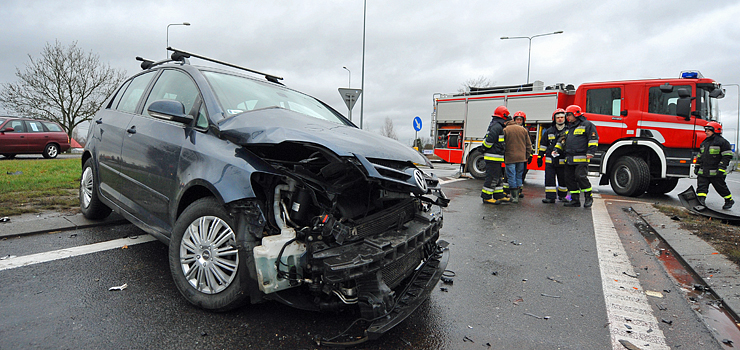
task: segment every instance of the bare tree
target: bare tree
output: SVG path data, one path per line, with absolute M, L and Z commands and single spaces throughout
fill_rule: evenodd
M 393 122 L 390 117 L 386 117 L 385 120 L 384 126 L 381 130 L 381 135 L 395 140 L 399 140 L 394 130 L 394 127 Z
M 470 91 L 470 87 L 483 88 L 495 86 L 495 82 L 493 83 L 487 78 L 481 75 L 477 78 L 473 78 L 469 79 L 462 83 L 462 87 L 458 89 L 458 92 L 462 93 Z
M 54 45 L 47 43 L 38 59 L 34 59 L 29 53 L 29 60 L 24 71 L 16 67 L 16 76 L 20 79 L 15 83 L 4 83 L 0 92 L 0 102 L 7 111 L 11 111 L 21 116 L 53 121 L 59 123 L 70 138 L 76 126 L 91 119 L 105 101 L 125 77 L 125 71 L 112 69 L 110 65 L 101 63 L 99 56 L 92 53 L 84 53 L 74 42 L 66 48 L 56 40 Z

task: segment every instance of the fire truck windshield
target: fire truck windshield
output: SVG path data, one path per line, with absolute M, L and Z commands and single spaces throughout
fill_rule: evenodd
M 718 98 L 712 97 L 711 98 L 710 93 L 707 89 L 699 88 L 697 90 L 697 94 L 700 101 L 699 108 L 700 106 L 699 112 L 702 119 L 709 120 L 718 120 L 719 118 Z

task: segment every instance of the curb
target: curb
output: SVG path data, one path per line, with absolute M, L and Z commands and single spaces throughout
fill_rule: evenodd
M 104 220 L 95 221 L 86 219 L 82 214 L 68 215 L 64 215 L 57 213 L 43 213 L 41 214 L 25 214 L 17 216 L 11 216 L 9 222 L 0 223 L 0 238 L 14 236 L 18 236 L 50 232 L 55 231 L 63 231 L 102 226 L 119 225 L 129 223 L 124 218 L 114 212 Z
M 737 319 L 740 308 L 740 267 L 725 257 L 709 244 L 689 231 L 680 227 L 680 222 L 671 219 L 647 203 L 632 205 L 633 210 L 677 253 L 702 280 L 723 302 L 731 314 Z

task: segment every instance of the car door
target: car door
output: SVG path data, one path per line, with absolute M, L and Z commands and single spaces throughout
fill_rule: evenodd
M 14 154 L 23 153 L 27 146 L 25 127 L 23 120 L 11 119 L 2 128 L 12 128 L 15 130 L 11 132 L 4 132 L 0 139 L 2 139 L 2 143 L 0 143 L 0 154 Z
M 43 125 L 40 121 L 32 121 L 26 120 L 24 122 L 27 133 L 26 134 L 26 141 L 27 147 L 25 152 L 30 153 L 42 153 L 49 139 L 49 134 L 45 132 Z
M 136 114 L 130 121 L 124 141 L 121 156 L 121 168 L 123 185 L 125 189 L 122 193 L 121 200 L 126 208 L 146 224 L 155 229 L 168 235 L 171 230 L 170 212 L 175 209 L 173 205 L 179 184 L 178 177 L 178 169 L 182 145 L 193 131 L 190 125 L 150 116 L 146 108 L 153 102 L 159 100 L 175 100 L 182 103 L 186 112 L 196 117 L 200 101 L 200 93 L 195 83 L 187 73 L 174 69 L 163 69 L 153 86 L 140 113 Z
M 120 164 L 123 139 L 128 125 L 136 112 L 145 93 L 151 81 L 156 74 L 152 72 L 147 72 L 133 78 L 122 85 L 116 95 L 106 107 L 97 113 L 92 123 L 93 131 L 89 137 L 95 140 L 87 140 L 94 144 L 95 149 L 93 153 L 97 158 L 99 183 L 99 188 L 102 195 L 108 199 L 120 205 L 121 179 Z

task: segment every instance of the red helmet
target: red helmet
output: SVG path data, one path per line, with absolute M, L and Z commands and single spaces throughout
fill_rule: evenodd
M 502 118 L 503 119 L 508 120 L 509 118 L 509 111 L 506 107 L 502 105 L 503 106 L 498 106 L 494 111 L 493 116 Z
M 564 117 L 566 112 L 564 109 L 560 108 L 559 108 L 555 110 L 552 115 L 552 121 L 555 122 L 556 116 L 558 114 L 563 114 Z
M 567 107 L 565 111 L 567 115 L 567 113 L 574 113 L 572 114 L 576 117 L 580 117 L 583 114 L 580 106 L 576 105 L 571 105 Z
M 713 121 L 711 122 L 710 122 L 704 127 L 706 131 L 707 130 L 713 131 L 715 133 L 721 134 L 722 132 L 722 125 L 717 122 Z
M 514 113 L 513 119 L 516 120 L 517 117 L 521 117 L 523 120 L 523 122 L 526 122 L 526 115 L 525 113 L 521 111 L 518 111 Z

